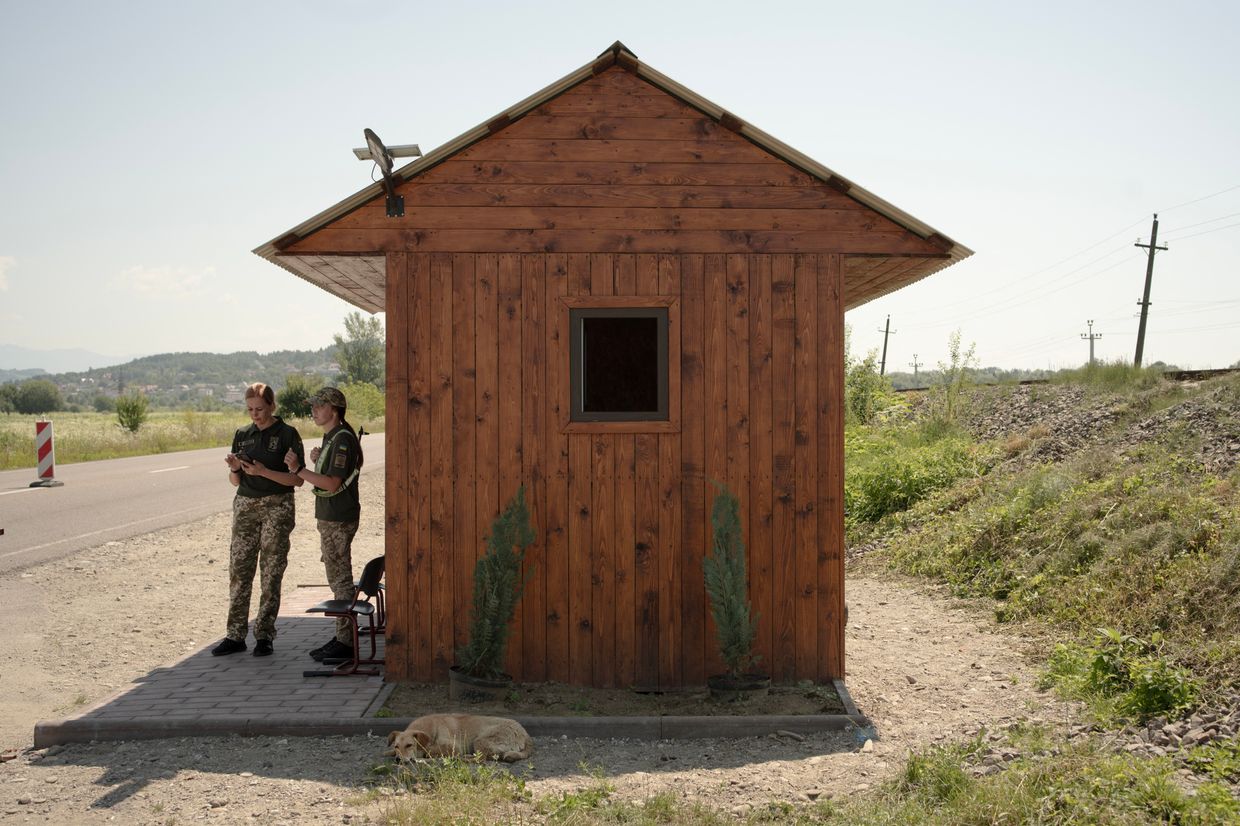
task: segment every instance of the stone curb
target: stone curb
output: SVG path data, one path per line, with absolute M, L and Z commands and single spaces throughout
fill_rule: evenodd
M 379 736 L 405 728 L 413 718 L 377 718 L 268 717 L 242 720 L 236 719 L 171 720 L 166 718 L 119 720 L 91 720 L 75 719 L 37 722 L 34 731 L 34 748 L 41 749 L 54 745 L 98 741 L 144 740 L 190 737 L 257 736 L 309 737 L 371 734 Z M 609 739 L 620 738 L 643 740 L 729 738 L 761 736 L 783 731 L 805 734 L 865 726 L 868 721 L 861 715 L 793 715 L 737 716 L 592 717 L 515 717 L 532 736 Z
M 39 749 L 59 744 L 99 741 L 141 740 L 189 737 L 249 736 L 322 736 L 372 734 L 381 736 L 405 728 L 413 718 L 378 717 L 336 718 L 308 715 L 248 718 L 204 719 L 173 719 L 156 717 L 122 720 L 78 717 L 39 721 L 34 728 L 34 748 Z M 764 736 L 779 731 L 807 734 L 870 725 L 870 720 L 858 711 L 842 681 L 836 680 L 834 686 L 845 707 L 846 714 L 617 717 L 515 717 L 533 737 L 625 738 L 645 740 Z M 382 706 L 378 699 L 368 708 L 368 714 Z

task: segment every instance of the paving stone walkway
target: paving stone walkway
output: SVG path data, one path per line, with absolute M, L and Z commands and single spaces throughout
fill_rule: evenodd
M 332 596 L 327 587 L 302 587 L 282 601 L 273 656 L 253 657 L 253 639 L 248 639 L 248 651 L 219 658 L 210 654 L 217 640 L 171 664 L 148 673 L 117 694 L 72 717 L 50 724 L 63 729 L 86 732 L 105 729 L 121 731 L 132 725 L 138 736 L 143 729 L 166 730 L 236 727 L 240 734 L 249 722 L 278 719 L 289 723 L 333 720 L 350 722 L 374 714 L 392 688 L 379 676 L 304 677 L 302 671 L 322 668 L 307 653 L 331 637 L 334 621 L 318 615 L 307 615 L 305 609 Z M 363 656 L 369 653 L 369 641 L 362 640 Z M 383 637 L 378 640 L 379 657 L 383 651 Z

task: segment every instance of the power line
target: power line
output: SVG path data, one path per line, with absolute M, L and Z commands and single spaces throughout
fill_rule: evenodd
M 1237 212 L 1192 224 L 1176 228 L 1170 231 L 1169 235 L 1188 229 L 1238 216 L 1240 212 Z
M 1174 239 L 1169 239 L 1179 242 L 1187 239 L 1209 234 L 1220 231 L 1240 227 L 1240 222 L 1201 232 L 1179 237 Z
M 1211 194 L 1175 205 L 1160 211 L 1164 214 L 1173 210 L 1189 205 L 1201 202 L 1235 190 L 1240 188 L 1240 183 Z

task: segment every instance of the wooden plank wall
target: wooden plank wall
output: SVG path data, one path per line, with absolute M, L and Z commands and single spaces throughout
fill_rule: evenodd
M 845 275 L 879 277 L 891 267 L 863 256 L 941 256 L 941 251 L 625 71 L 613 68 L 556 98 L 529 115 L 402 185 L 407 215 L 388 220 L 381 198 L 291 246 L 290 255 L 388 251 L 385 298 L 388 315 L 388 550 L 391 612 L 388 672 L 392 678 L 442 680 L 466 634 L 473 568 L 496 514 L 521 484 L 525 486 L 539 538 L 527 555 L 530 578 L 513 630 L 508 667 L 518 679 L 657 688 L 698 685 L 721 668 L 701 576 L 716 483 L 727 485 L 741 500 L 762 666 L 781 682 L 843 676 L 842 449 L 842 342 Z M 568 315 L 561 298 L 594 295 L 671 296 L 679 299 L 681 369 L 671 402 L 681 406 L 679 433 L 562 433 L 559 422 L 568 399 Z
M 842 389 L 842 312 L 839 256 L 791 255 L 413 254 L 391 258 L 392 268 L 406 267 L 389 294 L 389 552 L 393 625 L 388 672 L 398 679 L 443 680 L 466 631 L 472 569 L 496 512 L 524 484 L 539 537 L 528 552 L 529 578 L 510 642 L 508 668 L 517 679 L 653 689 L 697 685 L 722 669 L 702 580 L 702 560 L 710 545 L 710 506 L 721 484 L 741 499 L 762 665 L 780 682 L 841 676 L 843 667 L 842 464 L 842 415 L 830 395 Z M 681 305 L 681 384 L 670 400 L 682 408 L 680 433 L 561 433 L 558 408 L 568 402 L 567 310 L 559 296 L 677 296 Z

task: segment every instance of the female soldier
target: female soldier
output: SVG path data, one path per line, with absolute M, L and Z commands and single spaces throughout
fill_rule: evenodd
M 211 651 L 216 657 L 246 650 L 248 615 L 255 568 L 260 571 L 261 599 L 254 626 L 255 646 L 253 656 L 272 655 L 276 619 L 280 603 L 282 577 L 287 565 L 291 532 L 295 525 L 294 488 L 301 486 L 302 480 L 281 468 L 285 454 L 304 455 L 302 441 L 296 429 L 274 416 L 275 396 L 271 388 L 263 383 L 253 383 L 245 391 L 245 402 L 252 424 L 235 432 L 231 452 L 225 458 L 229 471 L 229 482 L 238 488 L 233 504 L 232 536 L 230 550 L 230 599 L 225 638 Z
M 316 520 L 321 539 L 321 554 L 327 578 L 335 599 L 348 601 L 354 598 L 354 582 L 351 564 L 351 543 L 358 529 L 360 514 L 360 500 L 357 480 L 362 464 L 360 441 L 352 426 L 344 419 L 348 402 L 342 392 L 335 387 L 324 387 L 311 396 L 312 418 L 324 431 L 323 444 L 312 450 L 310 459 L 316 463 L 314 471 L 304 467 L 302 456 L 291 450 L 283 457 L 291 474 L 314 485 Z M 351 659 L 353 654 L 351 626 L 345 619 L 337 619 L 336 635 L 326 644 L 311 651 L 310 656 L 316 660 Z

